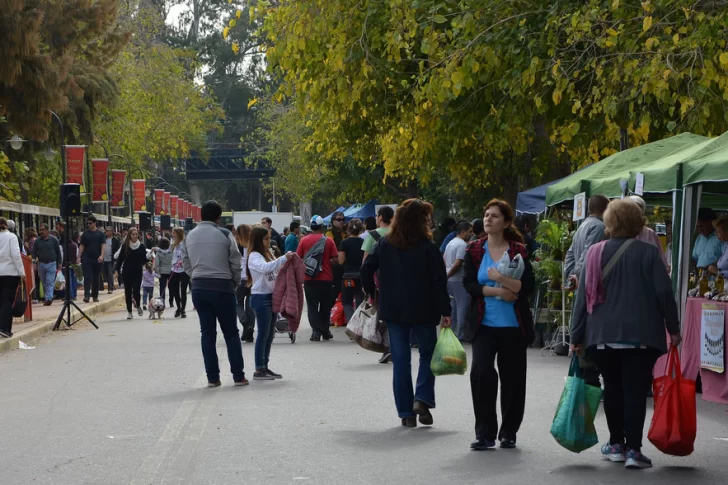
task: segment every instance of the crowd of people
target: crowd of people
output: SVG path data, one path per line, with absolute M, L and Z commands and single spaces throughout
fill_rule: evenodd
M 390 351 L 379 362 L 393 362 L 393 391 L 396 410 L 403 426 L 432 425 L 436 383 L 430 365 L 437 339 L 437 327 L 451 327 L 458 339 L 472 345 L 471 384 L 475 434 L 471 449 L 515 448 L 526 404 L 527 349 L 534 340 L 534 322 L 529 302 L 536 285 L 530 261 L 537 245 L 531 237 L 529 221 L 517 219 L 511 205 L 495 198 L 485 206 L 483 217 L 472 222 L 449 220 L 440 226 L 440 245 L 433 241 L 433 205 L 419 199 L 408 199 L 396 209 L 380 206 L 375 218 L 346 220 L 342 212 L 333 213 L 330 228 L 319 215 L 312 218 L 306 234 L 296 220 L 279 235 L 268 218 L 253 226 L 219 227 L 222 208 L 212 200 L 202 205 L 202 221 L 189 234 L 177 227 L 148 250 L 135 227 L 118 239 L 112 231 L 100 232 L 93 216 L 87 218 L 87 230 L 76 238 L 78 249 L 68 261 L 80 261 L 84 268 L 84 301 L 98 298 L 101 272 L 112 293 L 115 277 L 123 284 L 129 320 L 154 298 L 155 280 L 159 280 L 159 297 L 177 308 L 174 316 L 184 318 L 189 286 L 200 321 L 202 353 L 209 387 L 222 385 L 215 344 L 218 322 L 224 337 L 234 385 L 247 386 L 241 342 L 255 342 L 255 380 L 281 380 L 282 376 L 270 369 L 271 347 L 278 317 L 274 296 L 283 277 L 300 283 L 283 291 L 304 292 L 313 343 L 333 339 L 329 319 L 334 302 L 342 300 L 347 322 L 365 299 L 374 302 L 388 331 Z M 670 345 L 680 344 L 678 313 L 669 275 L 670 264 L 655 233 L 646 225 L 644 200 L 636 196 L 614 201 L 596 194 L 588 201 L 589 215 L 576 231 L 564 262 L 570 286 L 576 291 L 571 328 L 571 350 L 579 355 L 586 383 L 605 388 L 604 406 L 611 438 L 600 450 L 605 458 L 632 468 L 647 468 L 653 464 L 641 451 L 647 399 L 655 360 L 668 350 L 665 333 L 670 334 Z M 694 257 L 696 265 L 715 273 L 728 273 L 728 219 L 701 208 Z M 4 218 L 0 220 L 0 336 L 9 334 L 7 305 L 23 275 L 19 257 L 23 248 Z M 35 257 L 44 286 L 52 286 L 50 274 L 57 272 L 66 257 L 48 226 L 40 226 L 40 234 L 26 241 L 25 250 Z M 517 278 L 504 275 L 498 268 L 522 260 L 523 274 Z M 411 347 L 418 347 L 420 361 L 415 385 L 411 373 Z M 497 411 L 500 387 L 500 422 Z

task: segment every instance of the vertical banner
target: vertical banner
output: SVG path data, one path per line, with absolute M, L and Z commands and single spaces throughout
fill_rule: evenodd
M 112 170 L 111 204 L 112 208 L 119 208 L 124 207 L 124 189 L 126 181 L 126 176 L 127 172 L 124 170 Z
M 178 219 L 182 219 L 183 217 L 182 208 L 183 210 L 183 200 L 178 198 L 177 201 L 176 213 Z
M 163 193 L 163 197 L 162 210 L 163 210 L 165 215 L 169 215 L 171 214 L 170 207 L 170 199 L 171 193 L 166 191 Z
M 80 185 L 80 189 L 82 194 L 86 193 L 84 165 L 86 146 L 65 146 L 66 154 L 66 179 L 65 183 L 72 183 Z
M 146 187 L 146 183 L 144 179 L 132 179 L 133 188 L 133 192 L 134 212 L 146 211 L 146 197 L 145 193 Z
M 104 203 L 109 201 L 108 181 L 109 171 L 109 159 L 91 159 L 93 179 L 92 201 L 95 203 Z
M 201 221 L 201 206 L 197 206 L 196 209 L 196 216 L 197 222 Z
M 725 358 L 724 354 L 725 340 L 725 309 L 723 305 L 702 303 L 701 322 L 701 344 L 700 367 L 721 374 L 725 372 Z
M 187 218 L 191 218 L 191 203 L 187 201 L 185 201 L 185 217 Z
M 166 214 L 163 207 L 164 191 L 163 189 L 154 189 L 154 197 L 155 215 L 159 216 L 160 215 Z
M 170 214 L 172 218 L 176 218 L 178 217 L 177 212 L 177 206 L 178 196 L 176 195 L 171 195 L 170 198 Z

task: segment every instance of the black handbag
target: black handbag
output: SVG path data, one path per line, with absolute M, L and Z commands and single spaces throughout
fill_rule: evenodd
M 16 294 L 12 310 L 12 317 L 20 317 L 24 315 L 27 308 L 27 294 L 26 289 L 25 282 L 21 280 L 16 291 Z

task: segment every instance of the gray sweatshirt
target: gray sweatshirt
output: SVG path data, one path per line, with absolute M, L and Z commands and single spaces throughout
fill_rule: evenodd
M 602 220 L 594 216 L 589 216 L 578 228 L 573 238 L 572 243 L 566 254 L 564 262 L 564 269 L 566 276 L 575 275 L 579 278 L 583 267 L 587 250 L 594 244 L 606 239 L 605 232 L 605 226 Z
M 171 273 L 172 259 L 173 254 L 171 250 L 165 250 L 159 249 L 156 254 L 155 265 L 154 271 L 161 275 L 168 275 Z
M 242 257 L 238 249 L 237 244 L 231 232 L 207 220 L 198 224 L 196 228 L 189 232 L 185 240 L 183 260 L 184 270 L 191 277 L 193 288 L 234 293 L 241 280 Z

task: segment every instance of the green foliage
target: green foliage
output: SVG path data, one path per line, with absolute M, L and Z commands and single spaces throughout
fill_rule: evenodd
M 275 100 L 291 99 L 307 131 L 299 145 L 315 156 L 309 161 L 352 159 L 371 174 L 381 169 L 383 179 L 426 187 L 443 176 L 456 194 L 473 194 L 493 189 L 512 199 L 522 180 L 552 179 L 617 151 L 622 133 L 631 146 L 685 131 L 714 136 L 728 129 L 724 100 L 728 98 L 728 56 L 723 32 L 728 26 L 728 12 L 720 2 L 647 0 L 641 3 L 607 0 L 540 2 L 529 0 L 436 0 L 430 1 L 376 0 L 259 1 L 254 7 L 255 18 L 263 18 L 269 71 L 283 81 Z M 240 22 L 227 30 L 233 35 Z

